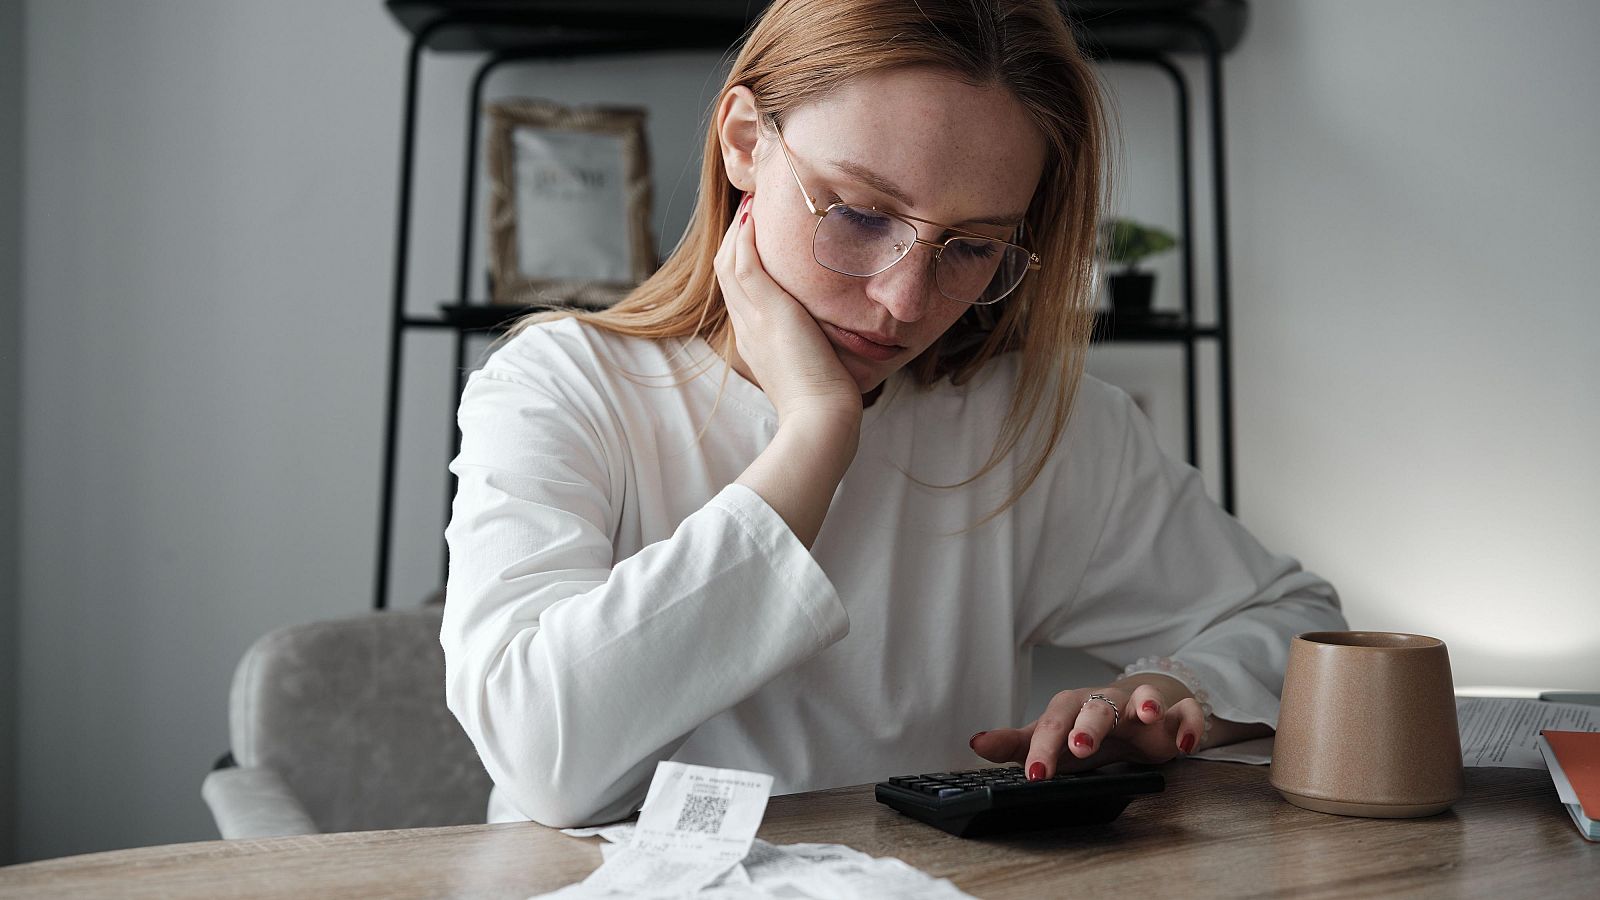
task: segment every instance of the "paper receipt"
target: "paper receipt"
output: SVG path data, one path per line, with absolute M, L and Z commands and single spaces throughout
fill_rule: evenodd
M 556 893 L 563 897 L 599 896 L 621 892 L 635 897 L 678 897 L 699 891 L 733 869 L 747 855 L 763 817 L 773 782 L 772 775 L 664 761 L 658 764 L 638 820 L 629 833 L 614 825 L 606 830 L 625 839 L 585 881 Z

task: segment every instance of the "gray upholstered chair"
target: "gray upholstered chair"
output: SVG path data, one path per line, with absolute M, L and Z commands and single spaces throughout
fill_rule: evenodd
M 232 764 L 207 775 L 201 791 L 224 838 L 446 825 L 483 822 L 491 783 L 472 745 L 444 703 L 444 661 L 439 639 L 442 605 L 412 610 L 379 611 L 348 619 L 288 627 L 265 635 L 246 652 L 233 679 L 229 714 Z

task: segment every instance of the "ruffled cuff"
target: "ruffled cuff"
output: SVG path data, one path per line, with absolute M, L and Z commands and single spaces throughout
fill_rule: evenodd
M 1180 661 L 1169 657 L 1143 657 L 1125 668 L 1119 677 L 1123 678 L 1142 673 L 1156 673 L 1165 675 L 1179 681 L 1189 690 L 1201 707 L 1203 714 L 1203 734 L 1201 742 L 1203 745 L 1212 727 L 1213 711 L 1209 693 L 1204 686 L 1204 682 L 1196 671 Z

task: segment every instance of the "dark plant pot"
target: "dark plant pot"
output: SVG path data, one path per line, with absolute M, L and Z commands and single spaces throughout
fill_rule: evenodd
M 1124 315 L 1148 315 L 1151 311 L 1156 276 L 1152 273 L 1125 273 L 1110 275 L 1109 280 L 1109 290 L 1113 309 L 1116 313 Z

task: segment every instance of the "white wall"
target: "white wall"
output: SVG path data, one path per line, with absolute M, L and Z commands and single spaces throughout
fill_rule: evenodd
M 226 747 L 225 699 L 234 664 L 251 640 L 281 624 L 359 613 L 370 605 L 406 36 L 377 3 L 52 0 L 27 5 L 24 314 L 21 584 L 21 855 L 26 858 L 215 836 L 198 793 L 200 779 Z M 717 88 L 715 53 L 633 61 L 545 64 L 503 86 L 506 92 L 649 103 L 661 110 L 651 131 L 659 232 L 681 233 L 698 174 L 691 168 L 672 197 L 697 142 L 702 92 Z M 410 358 L 395 604 L 413 605 L 437 584 L 451 383 L 447 343 L 427 335 L 407 343 Z M 412 290 L 418 314 L 454 291 L 464 94 L 473 67 L 459 59 L 431 57 L 423 100 Z
M 225 696 L 234 661 L 254 637 L 281 624 L 360 612 L 370 601 L 404 38 L 376 3 L 32 0 L 26 7 L 23 234 L 19 822 L 23 858 L 213 836 L 197 784 L 226 743 Z M 1259 3 L 1244 48 L 1228 62 L 1241 505 L 1247 525 L 1341 585 L 1354 624 L 1438 633 L 1452 643 L 1459 683 L 1600 684 L 1600 629 L 1592 595 L 1600 489 L 1580 454 L 1600 445 L 1595 354 L 1579 347 L 1600 331 L 1600 312 L 1578 277 L 1595 239 L 1597 121 L 1581 111 L 1598 73 L 1585 39 L 1600 31 L 1600 6 L 1445 2 L 1285 2 Z M 702 54 L 544 65 L 498 82 L 495 92 L 650 104 L 659 235 L 676 236 L 692 199 L 700 122 L 720 61 Z M 436 585 L 450 388 L 443 340 L 411 340 L 396 603 L 408 605 Z M 466 62 L 433 59 L 424 96 L 412 293 L 416 312 L 453 292 Z M 1115 73 L 1129 143 L 1126 209 L 1171 223 L 1170 101 L 1154 75 Z M 1174 355 L 1119 349 L 1097 356 L 1096 370 L 1147 383 L 1164 434 L 1172 438 Z
M 1449 642 L 1458 683 L 1600 687 L 1600 464 L 1600 295 L 1592 265 L 1600 238 L 1600 123 L 1592 97 L 1600 81 L 1600 4 L 1578 0 L 1368 3 L 1260 3 L 1248 46 L 1230 66 L 1231 153 L 1238 297 L 1241 505 L 1247 522 L 1333 579 L 1344 593 L 1350 620 L 1360 626 L 1436 634 Z

